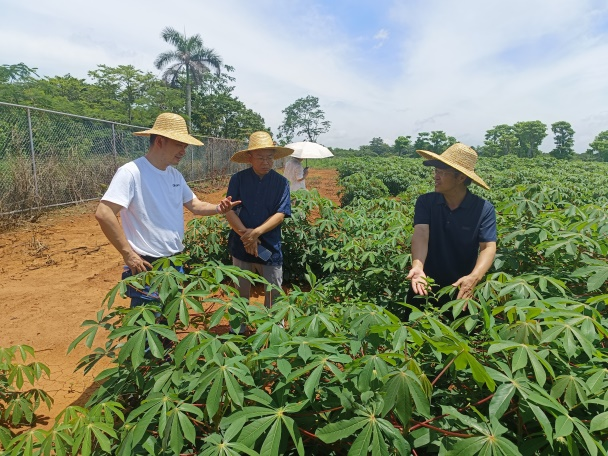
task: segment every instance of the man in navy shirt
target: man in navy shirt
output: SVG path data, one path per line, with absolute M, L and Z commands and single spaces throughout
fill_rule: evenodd
M 407 300 L 410 304 L 416 295 L 428 296 L 428 289 L 425 277 L 432 277 L 440 287 L 451 285 L 458 288 L 457 299 L 471 298 L 475 287 L 492 265 L 496 252 L 496 242 L 497 238 L 495 209 L 492 204 L 470 192 L 468 186 L 472 182 L 484 188 L 489 189 L 488 185 L 475 173 L 474 169 L 477 159 L 477 154 L 472 148 L 457 142 L 440 155 L 428 151 L 416 150 L 425 160 L 424 165 L 435 167 L 435 192 L 421 195 L 416 202 L 414 220 L 414 232 L 412 238 L 412 266 L 407 277 L 412 282 Z
M 287 179 L 273 169 L 273 160 L 293 154 L 293 149 L 276 146 L 268 133 L 263 131 L 253 133 L 250 137 L 248 148 L 236 153 L 231 157 L 231 161 L 239 163 L 250 163 L 251 167 L 236 173 L 230 179 L 227 195 L 231 196 L 233 201 L 241 201 L 241 204 L 225 215 L 232 229 L 228 239 L 228 246 L 234 265 L 262 276 L 271 284 L 281 287 L 283 275 L 282 271 L 283 257 L 281 246 L 281 225 L 285 217 L 291 217 L 291 209 L 289 183 Z M 245 279 L 240 279 L 237 288 L 241 296 L 249 298 L 251 283 Z M 265 294 L 265 306 L 270 307 L 279 290 L 274 290 Z

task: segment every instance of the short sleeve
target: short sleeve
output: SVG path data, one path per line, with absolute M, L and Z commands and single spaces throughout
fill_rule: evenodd
M 120 205 L 124 208 L 128 208 L 134 196 L 134 177 L 131 171 L 123 166 L 117 170 L 107 190 L 101 199 L 102 201 L 106 201 Z
M 289 185 L 287 180 L 283 178 L 282 194 L 279 203 L 276 213 L 283 213 L 287 217 L 291 217 L 291 198 Z
M 183 189 L 182 194 L 182 200 L 184 204 L 194 199 L 195 195 L 194 193 L 188 185 L 182 175 L 180 173 L 180 175 L 182 182 L 181 188 Z
M 485 200 L 483 208 L 480 221 L 479 238 L 479 242 L 497 242 L 497 234 L 496 215 L 494 206 L 489 202 Z
M 236 173 L 231 176 L 229 183 L 226 195 L 232 197 L 232 201 L 236 201 L 240 199 L 240 189 L 238 177 L 238 173 Z
M 421 224 L 426 225 L 430 225 L 431 219 L 431 215 L 430 206 L 431 202 L 428 194 L 425 194 L 418 197 L 415 204 L 414 220 L 413 225 L 419 225 Z

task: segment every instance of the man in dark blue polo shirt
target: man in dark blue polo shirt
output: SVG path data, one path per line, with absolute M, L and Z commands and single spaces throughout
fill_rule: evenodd
M 225 215 L 232 229 L 229 235 L 228 244 L 234 265 L 262 276 L 271 284 L 281 287 L 283 276 L 282 272 L 283 256 L 281 246 L 281 225 L 285 217 L 291 217 L 290 193 L 288 180 L 273 169 L 273 160 L 293 154 L 293 149 L 275 146 L 268 132 L 261 131 L 253 133 L 250 137 L 248 148 L 236 153 L 231 157 L 231 161 L 239 163 L 250 163 L 251 167 L 236 173 L 230 179 L 227 194 L 231 196 L 233 201 L 241 200 L 241 204 Z M 245 279 L 240 279 L 237 288 L 241 296 L 249 298 L 251 283 Z M 279 291 L 274 290 L 265 294 L 265 306 L 270 307 Z
M 414 220 L 414 232 L 412 238 L 412 267 L 407 277 L 412 281 L 407 301 L 415 304 L 415 295 L 428 296 L 428 289 L 425 277 L 432 277 L 440 287 L 451 285 L 458 288 L 457 299 L 471 298 L 476 285 L 485 275 L 491 266 L 495 257 L 497 236 L 495 210 L 491 203 L 469 192 L 468 186 L 472 181 L 483 188 L 490 189 L 487 185 L 474 171 L 477 155 L 473 149 L 457 142 L 440 155 L 427 151 L 417 151 L 425 160 L 424 165 L 435 167 L 435 191 L 420 196 L 416 202 Z M 441 304 L 450 299 L 446 297 Z

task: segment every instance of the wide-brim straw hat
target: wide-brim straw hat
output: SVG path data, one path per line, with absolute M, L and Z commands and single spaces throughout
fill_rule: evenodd
M 276 146 L 269 133 L 265 131 L 258 131 L 250 135 L 249 143 L 247 149 L 236 152 L 231 158 L 230 160 L 237 163 L 249 163 L 248 156 L 248 152 L 266 150 L 275 152 L 274 153 L 273 159 L 278 159 L 283 158 L 292 154 L 295 150 L 287 147 Z
M 144 136 L 157 135 L 165 137 L 184 143 L 192 145 L 202 146 L 203 143 L 189 134 L 185 120 L 182 116 L 174 113 L 161 113 L 156 119 L 155 123 L 151 129 L 133 133 L 137 136 Z
M 452 145 L 441 154 L 437 154 L 433 152 L 422 150 L 416 150 L 417 153 L 427 160 L 423 165 L 430 166 L 436 166 L 436 162 L 440 162 L 451 167 L 467 176 L 476 184 L 486 189 L 490 188 L 474 171 L 478 156 L 474 149 L 462 143 L 456 143 Z

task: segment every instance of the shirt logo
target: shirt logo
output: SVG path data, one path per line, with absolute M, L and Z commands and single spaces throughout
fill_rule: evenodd
M 172 184 L 173 187 L 178 187 L 181 185 L 179 184 Z

